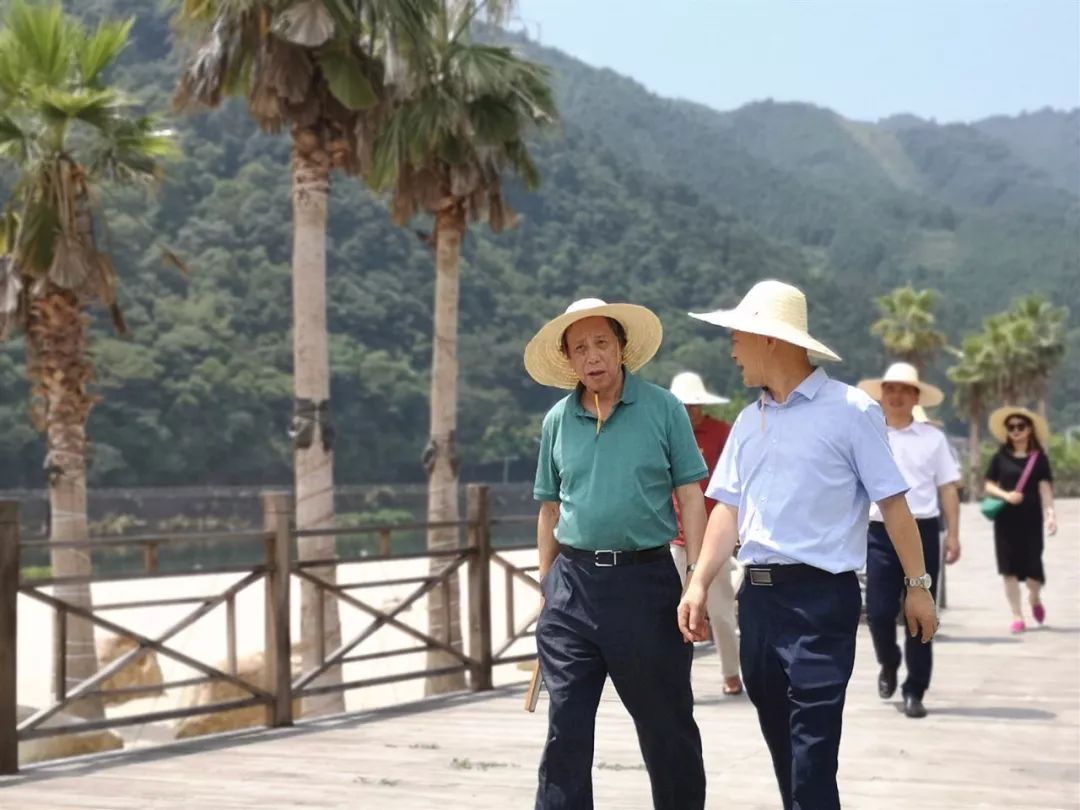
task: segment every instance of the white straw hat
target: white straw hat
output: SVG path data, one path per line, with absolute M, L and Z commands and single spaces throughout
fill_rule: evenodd
M 841 357 L 809 334 L 806 298 L 799 289 L 789 284 L 773 280 L 767 280 L 755 284 L 734 309 L 713 311 L 708 313 L 689 313 L 691 317 L 719 326 L 738 331 L 771 337 L 805 348 L 812 357 L 820 360 L 839 361 Z
M 685 405 L 717 405 L 730 403 L 729 399 L 712 393 L 707 390 L 701 377 L 697 373 L 687 371 L 678 374 L 671 380 L 670 391 Z
M 575 322 L 594 316 L 613 318 L 623 326 L 627 342 L 623 352 L 623 363 L 630 372 L 637 371 L 652 359 L 662 342 L 663 329 L 659 318 L 650 310 L 641 306 L 629 304 L 608 304 L 602 300 L 589 298 L 573 302 L 563 314 L 545 324 L 527 344 L 524 355 L 525 368 L 531 377 L 540 384 L 564 389 L 574 389 L 580 383 L 561 347 L 564 332 Z
M 945 398 L 943 391 L 935 386 L 920 380 L 918 371 L 913 365 L 902 362 L 897 362 L 889 366 L 882 378 L 865 379 L 859 382 L 857 387 L 865 392 L 878 401 L 882 400 L 883 384 L 888 383 L 902 384 L 916 388 L 920 394 L 918 404 L 924 407 L 934 407 L 941 404 Z
M 1033 426 L 1035 437 L 1044 448 L 1049 444 L 1050 434 L 1049 426 L 1045 418 L 1027 408 L 1016 406 L 1004 406 L 997 409 L 990 414 L 988 421 L 989 430 L 998 442 L 1005 444 L 1008 438 L 1006 427 L 1008 419 L 1013 416 L 1020 416 L 1026 418 Z

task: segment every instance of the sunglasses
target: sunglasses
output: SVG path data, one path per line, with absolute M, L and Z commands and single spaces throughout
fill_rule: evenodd
M 1014 422 L 1006 424 L 1007 431 L 1011 433 L 1020 433 L 1029 429 L 1029 425 L 1024 422 Z

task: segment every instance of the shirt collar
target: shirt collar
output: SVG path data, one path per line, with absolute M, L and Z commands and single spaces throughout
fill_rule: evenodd
M 827 374 L 822 367 L 816 367 L 792 392 L 784 404 L 775 401 L 770 393 L 766 391 L 761 400 L 763 404 L 775 407 L 782 407 L 792 401 L 792 397 L 798 395 L 808 401 L 812 401 L 821 390 L 829 379 Z
M 618 401 L 621 404 L 631 404 L 636 401 L 641 383 L 639 379 L 623 366 L 623 372 L 624 380 L 620 397 Z M 581 397 L 585 389 L 583 384 L 579 382 L 574 391 L 573 400 L 576 413 L 580 416 L 586 416 L 590 418 L 596 417 L 586 410 L 582 404 Z

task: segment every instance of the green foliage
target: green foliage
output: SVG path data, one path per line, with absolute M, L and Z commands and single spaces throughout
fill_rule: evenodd
M 935 290 L 916 290 L 909 285 L 894 290 L 887 295 L 878 297 L 875 301 L 880 317 L 871 327 L 872 334 L 879 336 L 888 356 L 899 359 L 922 369 L 928 361 L 933 359 L 945 344 L 945 335 L 934 326 L 936 321 L 934 310 L 938 297 Z
M 1012 162 L 984 159 L 961 185 L 939 194 L 946 167 L 929 156 L 948 144 L 924 142 L 917 162 L 892 128 L 857 125 L 806 105 L 765 103 L 727 114 L 655 97 L 633 82 L 510 36 L 499 41 L 550 67 L 564 124 L 560 135 L 528 143 L 544 185 L 537 193 L 509 183 L 505 194 L 522 221 L 495 239 L 483 228 L 468 231 L 462 256 L 459 443 L 465 464 L 535 454 L 538 419 L 562 393 L 534 385 L 521 368 L 523 345 L 541 324 L 578 297 L 593 296 L 648 305 L 664 320 L 665 344 L 642 374 L 665 387 L 679 370 L 694 369 L 720 394 L 748 399 L 724 333 L 686 317 L 685 312 L 733 305 L 756 280 L 779 277 L 800 285 L 809 294 L 812 331 L 846 358 L 832 373 L 849 381 L 881 372 L 882 347 L 866 337 L 876 316 L 872 300 L 903 284 L 940 290 L 937 325 L 953 344 L 1027 290 L 1080 312 L 1074 202 L 1064 209 L 1056 196 L 1026 191 L 976 203 L 974 176 L 984 170 L 1009 183 Z M 107 340 L 104 320 L 93 325 L 102 401 L 90 418 L 92 485 L 287 484 L 292 480 L 290 446 L 285 432 L 291 411 L 289 139 L 260 132 L 239 100 L 210 112 L 175 122 L 185 160 L 169 167 L 157 200 L 113 189 L 101 200 L 109 215 L 108 246 L 125 285 L 119 292 L 131 335 Z M 353 182 L 334 184 L 327 249 L 336 478 L 343 483 L 423 481 L 419 457 L 427 435 L 434 274 L 426 235 L 392 226 L 386 206 Z M 137 14 L 130 45 L 108 76 L 149 106 L 170 98 L 180 60 L 170 47 L 168 16 L 137 0 L 84 0 L 77 8 L 90 19 Z M 17 341 L 0 347 L 0 486 L 41 486 L 41 443 L 27 423 L 23 349 Z M 1050 415 L 1055 426 L 1080 423 L 1080 377 L 1063 374 L 1061 364 L 1050 378 Z M 166 241 L 185 262 L 187 274 L 162 261 L 156 240 Z M 1080 351 L 1080 329 L 1064 335 L 1069 351 Z M 10 178 L 0 174 L 0 200 L 11 190 Z M 940 362 L 926 371 L 936 383 L 945 370 Z

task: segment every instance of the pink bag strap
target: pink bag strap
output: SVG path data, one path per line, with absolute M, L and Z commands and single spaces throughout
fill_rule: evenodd
M 1014 491 L 1018 492 L 1022 492 L 1033 470 L 1035 464 L 1039 455 L 1038 451 L 1031 453 L 1024 469 Z

